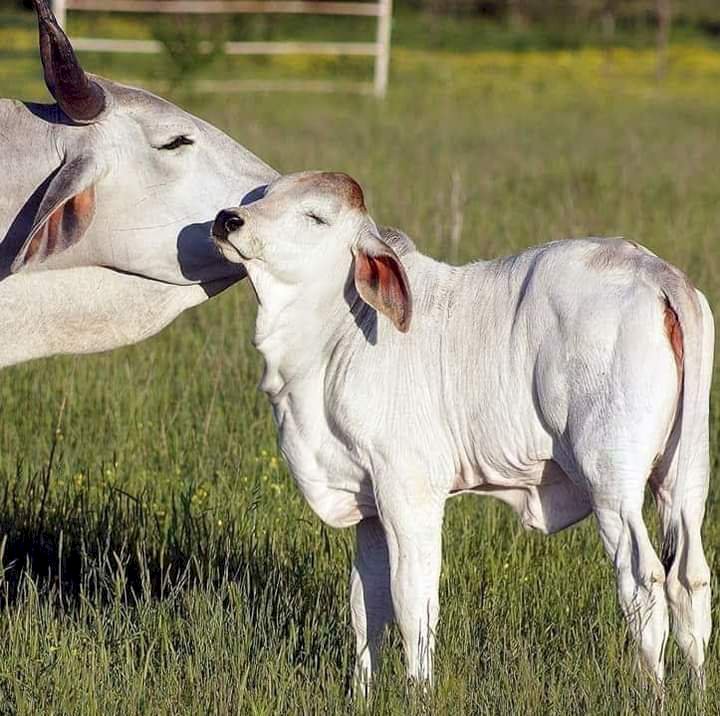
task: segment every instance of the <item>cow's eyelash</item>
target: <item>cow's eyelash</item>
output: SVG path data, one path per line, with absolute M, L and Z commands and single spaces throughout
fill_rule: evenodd
M 306 212 L 306 216 L 312 220 L 319 225 L 325 225 L 328 223 L 325 219 L 313 212 Z
M 174 150 L 179 148 L 182 146 L 193 145 L 195 141 L 186 135 L 179 135 L 167 143 L 157 148 L 163 150 Z

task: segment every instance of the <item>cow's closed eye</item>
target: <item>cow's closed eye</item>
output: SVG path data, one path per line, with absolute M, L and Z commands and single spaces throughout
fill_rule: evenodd
M 156 148 L 163 150 L 168 150 L 170 151 L 175 150 L 183 146 L 192 145 L 194 144 L 194 140 L 186 135 L 179 135 L 168 142 Z
M 306 212 L 306 216 L 313 221 L 316 225 L 327 225 L 329 222 L 321 216 L 314 212 L 310 211 L 311 212 Z

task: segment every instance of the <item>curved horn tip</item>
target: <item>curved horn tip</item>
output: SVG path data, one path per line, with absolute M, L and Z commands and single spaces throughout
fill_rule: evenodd
M 32 0 L 34 6 L 38 13 L 48 14 L 52 14 L 51 5 L 45 0 Z
M 33 0 L 33 4 L 36 11 L 40 19 L 47 21 L 58 23 L 49 3 L 45 0 Z
M 97 83 L 89 79 L 78 61 L 68 37 L 57 22 L 46 0 L 33 0 L 39 17 L 40 51 L 46 84 L 58 104 L 68 117 L 74 121 L 84 123 L 91 122 L 101 114 L 106 106 L 105 92 Z

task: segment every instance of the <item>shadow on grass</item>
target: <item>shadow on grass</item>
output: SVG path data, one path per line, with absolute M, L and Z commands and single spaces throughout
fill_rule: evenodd
M 270 627 L 277 636 L 287 635 L 299 625 L 317 622 L 320 605 L 323 620 L 331 624 L 345 623 L 337 593 L 344 590 L 332 570 L 319 568 L 318 561 L 326 558 L 320 550 L 301 549 L 289 520 L 281 538 L 257 527 L 258 495 L 254 496 L 243 516 L 219 530 L 215 511 L 199 512 L 191 500 L 196 486 L 191 484 L 172 495 L 168 512 L 159 517 L 150 490 L 136 496 L 116 486 L 85 477 L 82 485 L 53 478 L 53 454 L 46 469 L 30 474 L 19 465 L 14 475 L 0 475 L 0 599 L 7 608 L 21 610 L 31 594 L 41 607 L 71 618 L 89 603 L 100 609 L 117 605 L 131 609 L 155 603 L 183 613 L 187 595 L 200 590 L 220 599 L 226 609 L 232 609 L 231 591 L 239 593 L 250 628 L 262 631 Z M 291 650 L 291 660 L 300 665 L 307 657 L 307 645 L 295 637 Z

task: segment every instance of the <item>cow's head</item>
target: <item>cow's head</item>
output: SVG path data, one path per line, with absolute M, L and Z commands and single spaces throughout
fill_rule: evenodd
M 312 312 L 316 307 L 329 310 L 334 297 L 343 293 L 349 280 L 362 300 L 387 316 L 399 331 L 409 330 L 412 308 L 410 286 L 403 266 L 396 252 L 382 239 L 374 222 L 367 213 L 362 190 L 355 180 L 343 173 L 306 172 L 281 177 L 269 185 L 261 198 L 246 205 L 221 211 L 216 218 L 212 231 L 219 248 L 228 260 L 245 266 L 262 302 L 264 292 L 270 301 L 274 295 L 286 294 L 288 302 L 299 298 Z
M 30 231 L 12 264 L 13 271 L 91 266 L 103 266 L 175 284 L 203 283 L 243 274 L 222 258 L 208 238 L 211 218 L 220 207 L 241 200 L 244 194 L 276 177 L 276 173 L 252 154 L 218 130 L 157 96 L 84 73 L 68 40 L 44 0 L 35 0 L 39 21 L 40 47 L 46 83 L 58 106 L 45 114 L 60 158 L 60 165 L 47 182 Z

